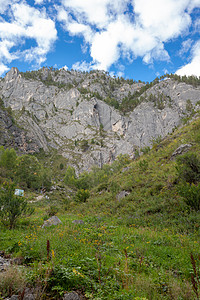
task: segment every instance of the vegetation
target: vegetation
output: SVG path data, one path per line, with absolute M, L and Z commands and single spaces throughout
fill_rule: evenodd
M 21 196 L 16 196 L 15 194 L 15 190 L 16 186 L 12 183 L 6 182 L 4 182 L 3 186 L 0 192 L 0 219 L 1 221 L 4 225 L 9 227 L 9 229 L 13 229 L 16 225 L 17 220 L 24 215 L 31 215 L 33 212 L 33 208 L 28 208 L 27 201 Z
M 15 150 L 0 148 L 0 182 L 1 186 L 0 209 L 0 249 L 13 258 L 22 260 L 23 268 L 17 268 L 13 279 L 13 267 L 0 274 L 0 297 L 5 298 L 15 294 L 21 296 L 25 288 L 30 287 L 36 291 L 38 299 L 61 299 L 65 292 L 77 291 L 88 299 L 98 300 L 160 299 L 166 300 L 177 299 L 198 299 L 200 294 L 199 274 L 200 266 L 200 213 L 200 118 L 197 118 L 162 140 L 160 136 L 152 139 L 152 149 L 145 147 L 141 149 L 142 157 L 137 150 L 137 159 L 132 160 L 126 155 L 120 155 L 113 164 L 93 167 L 91 171 L 77 174 L 76 169 L 69 165 L 65 159 L 54 152 L 47 154 L 42 152 L 36 155 L 17 155 Z M 44 220 L 56 214 L 63 223 L 57 226 L 42 228 Z M 191 144 L 188 152 L 174 158 L 173 152 L 182 144 Z M 13 192 L 16 186 L 25 188 L 25 198 L 16 197 Z M 35 210 L 32 214 L 23 216 L 28 206 Z M 85 149 L 89 146 L 88 140 L 78 144 Z M 10 222 L 9 213 L 15 213 L 14 223 Z M 139 94 L 131 100 L 140 99 Z M 47 166 L 51 168 L 51 173 Z

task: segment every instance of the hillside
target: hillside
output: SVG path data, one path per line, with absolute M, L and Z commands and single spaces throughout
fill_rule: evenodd
M 92 165 L 102 166 L 106 163 L 112 163 L 119 154 L 127 154 L 134 159 L 140 149 L 152 145 L 153 140 L 163 138 L 181 124 L 183 120 L 199 109 L 199 97 L 200 93 L 199 80 L 192 77 L 188 79 L 170 75 L 159 79 L 155 79 L 152 83 L 135 82 L 121 78 L 113 78 L 101 71 L 83 73 L 75 71 L 57 70 L 45 68 L 36 71 L 21 73 L 16 68 L 12 68 L 0 82 L 1 112 L 1 132 L 3 132 L 2 143 L 5 147 L 15 147 L 25 153 L 39 152 L 41 149 L 47 153 L 55 150 L 67 160 L 75 168 L 77 173 L 91 169 Z
M 52 187 L 43 195 L 33 187 L 27 188 L 25 196 L 30 206 L 36 210 L 31 216 L 19 219 L 15 228 L 11 231 L 1 224 L 0 239 L 1 249 L 24 265 L 24 273 L 18 270 L 17 280 L 6 272 L 1 276 L 0 289 L 2 296 L 17 294 L 26 287 L 29 293 L 37 293 L 44 299 L 61 299 L 66 292 L 76 291 L 80 299 L 121 299 L 125 300 L 134 299 L 198 299 L 200 292 L 199 278 L 200 256 L 199 244 L 200 230 L 200 146 L 200 118 L 197 111 L 191 119 L 185 120 L 186 124 L 173 132 L 161 141 L 154 138 L 152 149 L 147 146 L 143 148 L 143 155 L 132 160 L 127 155 L 121 156 L 111 164 L 105 165 L 101 168 L 94 167 L 90 173 L 86 172 L 77 177 L 73 168 L 54 164 L 54 182 Z M 7 178 L 12 177 L 21 184 L 19 176 L 19 166 L 20 158 L 16 157 L 17 165 L 9 168 L 1 165 L 1 181 L 7 170 Z M 56 226 L 40 228 L 44 221 L 49 218 L 52 214 L 56 214 L 63 223 Z M 42 155 L 43 162 L 48 161 L 48 153 L 45 160 Z M 31 290 L 29 286 L 34 286 L 36 290 Z M 6 283 L 11 278 L 10 283 Z

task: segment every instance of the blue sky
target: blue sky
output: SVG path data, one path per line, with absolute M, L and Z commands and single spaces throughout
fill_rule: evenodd
M 44 66 L 59 68 L 74 69 L 85 71 L 96 69 L 108 71 L 112 75 L 121 76 L 135 80 L 152 81 L 156 76 L 160 76 L 166 73 L 176 73 L 180 75 L 193 75 L 200 76 L 200 0 L 62 0 L 58 1 L 42 0 L 0 0 L 0 76 L 4 76 L 9 69 L 14 66 L 18 67 L 20 71 L 34 70 Z

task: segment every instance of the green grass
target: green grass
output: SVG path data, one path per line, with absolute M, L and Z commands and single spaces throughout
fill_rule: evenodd
M 55 191 L 50 195 L 50 200 L 44 200 L 32 204 L 35 208 L 35 213 L 27 219 L 21 219 L 16 228 L 11 231 L 0 225 L 0 250 L 11 253 L 13 257 L 23 257 L 26 271 L 26 284 L 33 286 L 39 284 L 43 286 L 43 299 L 54 299 L 58 298 L 67 291 L 78 290 L 88 299 L 128 299 L 197 299 L 193 290 L 191 276 L 195 271 L 191 261 L 191 252 L 195 257 L 197 274 L 200 270 L 200 238 L 200 213 L 187 206 L 177 191 L 177 172 L 175 160 L 171 159 L 173 152 L 182 144 L 188 143 L 192 145 L 189 151 L 195 153 L 200 157 L 199 139 L 200 119 L 196 119 L 185 127 L 178 129 L 159 144 L 154 144 L 153 149 L 146 154 L 129 164 L 128 168 L 120 171 L 110 177 L 105 183 L 95 187 L 90 191 L 90 198 L 84 203 L 74 202 L 73 196 L 69 200 L 63 191 Z M 53 203 L 58 205 L 58 216 L 63 223 L 54 227 L 42 229 L 41 226 L 47 217 L 47 209 Z M 129 193 L 126 197 L 119 200 L 117 196 L 121 190 Z M 47 257 L 47 243 L 48 239 L 50 244 L 49 261 Z M 83 220 L 85 224 L 73 224 L 72 220 Z M 55 170 L 63 160 L 59 158 L 59 163 L 55 165 Z M 35 197 L 34 192 L 28 196 Z

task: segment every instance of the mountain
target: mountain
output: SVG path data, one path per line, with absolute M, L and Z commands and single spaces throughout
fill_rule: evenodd
M 75 71 L 57 70 L 50 68 L 43 68 L 37 71 L 22 73 L 16 68 L 12 68 L 0 82 L 0 95 L 1 99 L 0 112 L 0 128 L 1 134 L 0 141 L 2 146 L 18 148 L 22 152 L 31 153 L 38 152 L 42 149 L 47 152 L 54 148 L 70 162 L 78 171 L 89 170 L 92 165 L 102 166 L 103 164 L 113 162 L 119 154 L 127 154 L 134 158 L 142 149 L 151 145 L 154 141 L 164 137 L 182 123 L 182 120 L 194 113 L 199 108 L 200 92 L 199 81 L 194 78 L 184 80 L 177 76 L 170 76 L 160 79 L 156 79 L 151 83 L 136 82 L 119 78 L 113 78 L 103 71 L 93 71 L 89 73 Z

